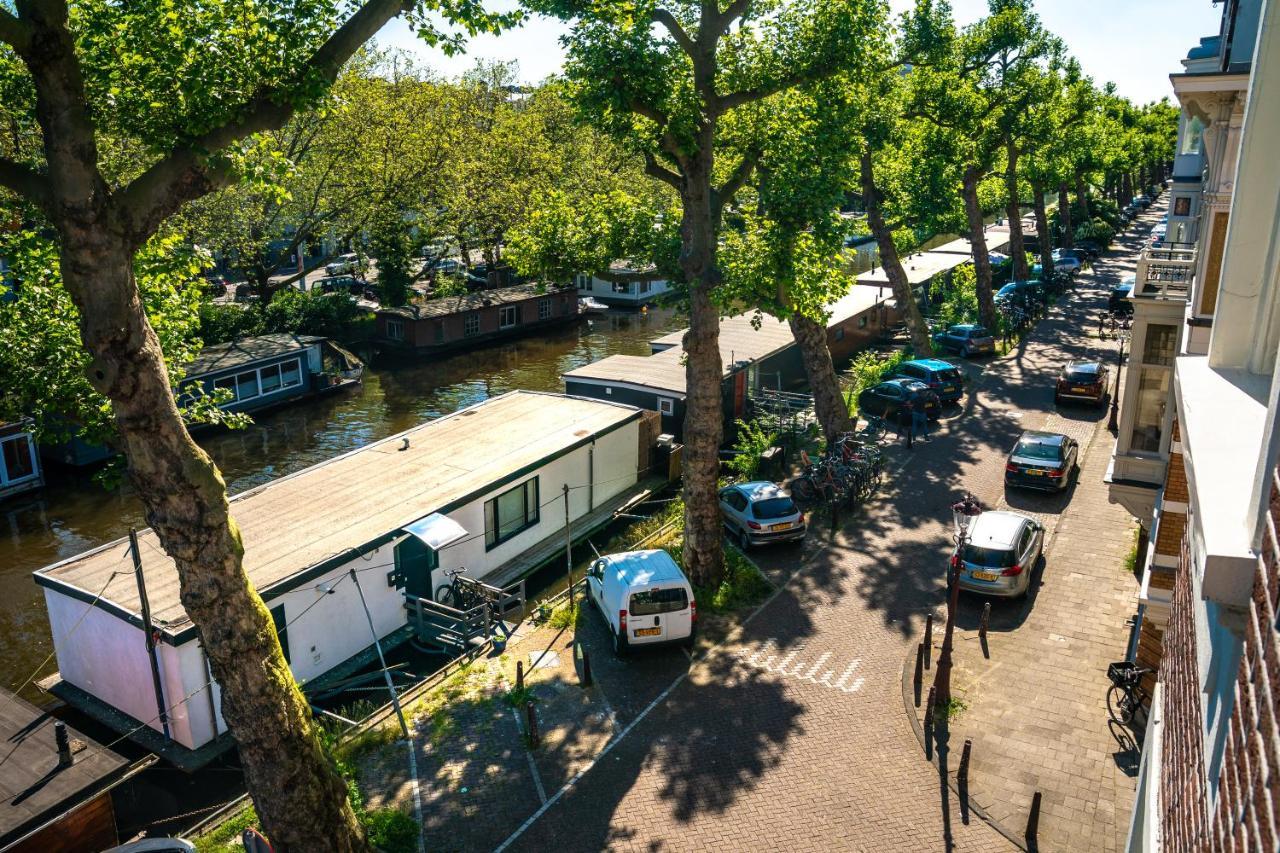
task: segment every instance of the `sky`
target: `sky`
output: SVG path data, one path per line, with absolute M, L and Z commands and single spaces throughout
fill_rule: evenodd
M 1037 0 L 1036 7 L 1045 26 L 1064 40 L 1070 52 L 1097 83 L 1115 82 L 1119 94 L 1141 104 L 1172 95 L 1167 75 L 1182 70 L 1179 61 L 1202 36 L 1217 34 L 1221 7 L 1208 0 Z M 453 77 L 471 68 L 478 58 L 518 62 L 520 80 L 534 83 L 560 71 L 565 55 L 558 41 L 566 27 L 552 19 L 533 17 L 519 28 L 497 36 L 479 36 L 469 42 L 466 55 L 449 57 L 422 44 L 399 18 L 392 22 L 377 36 L 380 45 L 410 50 L 440 74 Z M 952 0 L 953 14 L 960 25 L 974 22 L 986 12 L 987 0 Z M 895 16 L 915 4 L 910 0 L 889 0 Z M 516 4 L 512 0 L 486 3 L 494 10 L 512 9 Z

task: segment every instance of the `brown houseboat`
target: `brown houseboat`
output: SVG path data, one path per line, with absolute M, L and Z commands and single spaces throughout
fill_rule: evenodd
M 577 293 L 571 288 L 560 288 L 535 284 L 526 284 L 446 297 L 422 300 L 406 306 L 380 309 L 376 312 L 376 341 L 387 350 L 431 354 L 494 340 L 518 336 L 553 325 L 577 320 L 580 315 Z

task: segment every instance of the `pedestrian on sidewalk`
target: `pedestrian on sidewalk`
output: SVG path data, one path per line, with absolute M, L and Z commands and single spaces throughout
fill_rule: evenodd
M 913 449 L 914 417 L 914 408 L 911 400 L 906 400 L 899 410 L 898 414 L 899 432 L 905 435 L 905 445 L 907 449 Z
M 923 403 L 921 406 L 912 408 L 912 432 L 929 440 L 928 420 Z

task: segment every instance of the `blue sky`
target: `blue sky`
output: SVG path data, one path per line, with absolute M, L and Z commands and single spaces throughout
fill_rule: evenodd
M 1063 39 L 1086 72 L 1098 82 L 1115 81 L 1119 93 L 1141 103 L 1171 95 L 1167 74 L 1181 70 L 1178 60 L 1203 36 L 1217 33 L 1221 7 L 1203 0 L 1038 0 L 1037 7 L 1044 24 Z M 466 55 L 451 58 L 421 44 L 400 20 L 392 22 L 378 36 L 379 43 L 413 51 L 438 72 L 451 77 L 471 68 L 477 57 L 518 62 L 522 79 L 533 83 L 561 70 L 564 55 L 558 41 L 565 28 L 556 21 L 535 16 L 518 29 L 496 36 L 481 36 L 471 41 Z M 958 23 L 970 23 L 986 13 L 986 0 L 951 0 Z M 889 0 L 896 13 L 912 6 L 912 0 Z M 509 0 L 502 0 L 489 8 L 508 9 L 517 5 Z

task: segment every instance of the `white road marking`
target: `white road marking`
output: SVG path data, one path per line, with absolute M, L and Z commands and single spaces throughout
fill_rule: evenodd
M 779 650 L 774 640 L 769 639 L 754 651 L 749 647 L 743 647 L 735 653 L 739 661 L 753 668 L 838 690 L 845 693 L 853 693 L 860 689 L 864 682 L 863 678 L 853 676 L 861 664 L 860 659 L 853 659 L 837 678 L 835 669 L 827 669 L 822 675 L 818 675 L 832 656 L 832 652 L 824 652 L 810 665 L 807 659 L 797 660 L 802 651 L 798 649 L 790 651 L 779 659 Z

